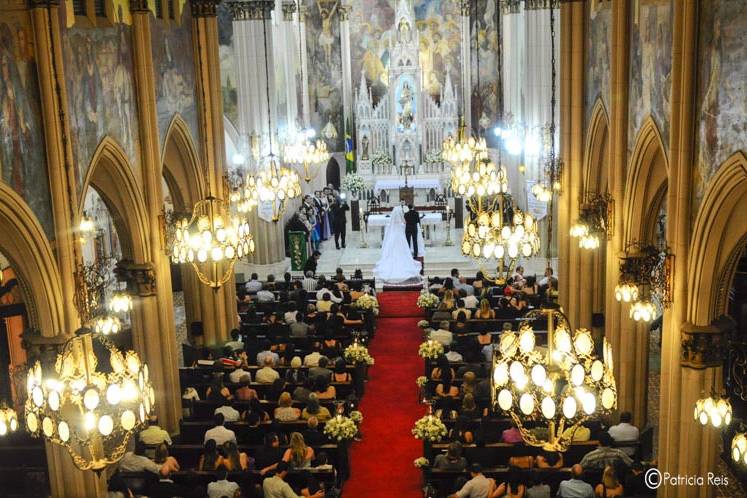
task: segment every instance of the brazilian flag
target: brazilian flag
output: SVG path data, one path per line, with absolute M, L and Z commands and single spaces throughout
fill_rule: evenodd
M 345 151 L 346 169 L 346 173 L 354 173 L 356 170 L 355 160 L 355 156 L 353 148 L 353 142 L 350 130 L 349 124 L 349 120 L 346 120 L 345 127 Z

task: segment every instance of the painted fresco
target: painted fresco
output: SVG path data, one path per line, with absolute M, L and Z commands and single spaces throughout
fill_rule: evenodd
M 670 116 L 672 30 L 671 20 L 672 10 L 671 0 L 636 0 L 637 6 L 631 26 L 630 51 L 630 80 L 628 148 L 631 153 L 641 126 L 648 115 L 652 115 L 666 145 L 669 140 Z
M 235 59 L 234 53 L 232 45 L 233 41 L 233 24 L 232 15 L 227 2 L 222 2 L 218 5 L 217 12 L 219 47 L 220 68 L 224 115 L 232 122 L 235 128 L 238 123 L 237 77 Z
M 461 43 L 460 20 L 461 15 L 458 2 L 450 0 L 414 0 L 414 8 L 417 27 L 419 32 L 420 54 L 420 64 L 423 71 L 423 87 L 431 96 L 438 97 L 448 71 L 459 95 L 461 95 L 461 60 L 460 51 Z
M 747 122 L 744 118 L 747 113 L 747 47 L 744 43 L 744 35 L 747 30 L 747 3 L 742 0 L 706 0 L 700 11 L 700 48 L 698 64 L 698 139 L 698 165 L 695 176 L 696 203 L 700 201 L 708 183 L 719 166 L 737 150 L 747 151 Z
M 610 93 L 610 73 L 611 53 L 610 48 L 611 26 L 611 9 L 609 3 L 605 2 L 592 10 L 590 2 L 586 2 L 588 21 L 586 37 L 585 64 L 585 119 L 588 124 L 594 104 L 599 97 L 609 113 Z
M 358 0 L 353 6 L 350 16 L 351 67 L 354 91 L 358 91 L 362 71 L 370 88 L 375 102 L 387 93 L 388 79 L 389 46 L 393 31 L 390 33 L 394 20 L 395 0 Z
M 495 6 L 495 2 L 490 0 L 477 0 L 477 8 L 472 15 L 472 52 L 477 41 L 478 51 L 473 55 L 472 68 L 472 128 L 476 130 L 481 128 L 479 120 L 483 117 L 488 119 L 491 125 L 496 123 L 498 116 L 498 41 L 496 29 L 497 18 Z M 494 146 L 492 142 L 496 139 L 493 133 L 486 133 L 486 137 L 490 146 Z M 455 49 L 459 50 L 458 42 Z
M 40 100 L 30 20 L 26 12 L 3 12 L 0 24 L 0 177 L 23 197 L 37 217 L 49 238 L 53 238 L 53 226 L 46 160 L 41 111 L 39 107 Z
M 308 0 L 307 5 L 307 48 L 309 79 L 309 95 L 311 110 L 311 126 L 320 131 L 331 124 L 337 132 L 337 139 L 328 142 L 331 151 L 343 151 L 344 129 L 342 106 L 342 75 L 339 24 L 339 0 Z
M 191 14 L 188 7 L 183 9 L 181 23 L 177 26 L 167 27 L 163 21 L 153 18 L 152 27 L 153 53 L 153 63 L 156 80 L 156 93 L 159 131 L 162 144 L 166 139 L 166 132 L 175 114 L 179 114 L 189 126 L 192 133 L 192 138 L 195 143 L 199 143 L 195 89 L 195 77 L 194 56 L 191 32 Z
M 122 147 L 133 167 L 137 168 L 139 164 L 138 124 L 132 65 L 131 28 L 126 22 L 129 18 L 125 5 L 119 4 L 117 18 L 125 21 L 106 28 L 89 28 L 73 26 L 63 32 L 63 49 L 66 77 L 70 123 L 73 131 L 73 146 L 75 161 L 78 167 L 78 189 L 80 189 L 93 154 L 101 139 L 109 135 Z M 136 170 L 135 177 L 140 176 Z

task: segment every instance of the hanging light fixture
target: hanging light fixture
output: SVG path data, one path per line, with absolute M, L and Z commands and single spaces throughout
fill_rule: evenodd
M 575 223 L 571 226 L 570 233 L 571 236 L 579 239 L 579 247 L 586 249 L 595 249 L 599 247 L 601 243 L 601 238 L 609 239 L 613 235 L 612 227 L 608 221 L 613 219 L 612 209 L 613 211 L 614 201 L 608 193 L 602 194 L 589 192 L 584 195 L 584 200 L 581 204 L 579 216 Z
M 620 276 L 615 289 L 615 297 L 618 302 L 632 303 L 629 314 L 633 320 L 638 321 L 649 322 L 655 318 L 658 312 L 658 307 L 666 308 L 669 304 L 670 296 L 671 254 L 666 248 L 662 250 L 654 246 L 636 241 L 632 241 L 627 245 L 623 254 L 620 258 Z
M 747 435 L 743 432 L 739 432 L 734 435 L 731 444 L 731 457 L 733 462 L 743 465 L 747 465 Z
M 704 426 L 710 425 L 715 428 L 719 428 L 730 425 L 732 420 L 732 407 L 729 399 L 725 396 L 717 396 L 711 393 L 711 396 L 702 398 L 696 401 L 694 412 L 694 419 Z
M 4 402 L 0 407 L 0 437 L 13 433 L 18 429 L 18 418 L 16 413 L 14 409 L 6 406 Z
M 616 407 L 617 399 L 616 386 L 613 371 L 611 348 L 605 339 L 602 359 L 597 358 L 591 333 L 585 329 L 578 329 L 572 335 L 567 318 L 558 309 L 542 309 L 529 312 L 517 335 L 514 331 L 503 332 L 493 356 L 491 382 L 492 402 L 495 409 L 508 413 L 516 424 L 525 442 L 530 445 L 541 447 L 548 451 L 562 452 L 567 450 L 572 441 L 573 434 L 577 428 L 590 418 L 609 413 Z M 538 347 L 537 338 L 530 324 L 534 319 L 547 317 L 547 347 Z M 547 428 L 547 438 L 541 438 L 529 428 L 538 426 Z
M 28 372 L 27 387 L 28 397 L 25 404 L 26 429 L 35 437 L 41 437 L 66 449 L 71 456 L 76 467 L 82 470 L 101 470 L 120 459 L 126 451 L 130 438 L 142 428 L 153 409 L 155 394 L 150 381 L 148 368 L 134 351 L 121 352 L 107 340 L 88 329 L 80 329 L 75 336 L 66 342 L 57 358 L 53 374 L 45 374 L 38 360 Z M 101 346 L 95 348 L 94 340 Z

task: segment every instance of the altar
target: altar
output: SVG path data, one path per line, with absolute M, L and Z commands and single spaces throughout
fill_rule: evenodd
M 438 193 L 441 192 L 441 180 L 437 177 L 408 177 L 406 180 L 405 177 L 384 178 L 378 177 L 377 178 L 374 184 L 374 193 L 377 194 L 383 190 L 396 190 L 407 186 L 416 189 L 433 190 Z

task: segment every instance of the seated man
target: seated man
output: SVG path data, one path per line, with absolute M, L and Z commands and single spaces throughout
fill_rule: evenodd
M 453 340 L 453 334 L 449 329 L 450 325 L 448 321 L 441 321 L 439 325 L 439 329 L 432 331 L 429 336 L 431 340 L 434 340 L 439 342 L 445 346 L 450 346 Z
M 215 415 L 214 419 L 216 426 L 206 431 L 204 438 L 204 443 L 211 439 L 215 440 L 217 446 L 220 446 L 228 441 L 236 442 L 236 437 L 234 431 L 224 428 L 224 416 L 219 413 Z
M 479 304 L 479 299 L 474 294 L 468 295 L 464 289 L 459 289 L 459 294 L 461 299 L 463 299 L 465 307 L 471 310 L 473 310 L 477 308 Z
M 303 365 L 309 367 L 318 366 L 320 357 L 321 359 L 320 347 L 318 343 L 315 343 L 312 347 L 312 352 L 304 357 Z
M 244 343 L 240 339 L 240 333 L 238 329 L 232 329 L 230 333 L 232 340 L 226 343 L 225 346 L 229 348 L 235 352 L 244 350 Z
M 606 466 L 609 465 L 617 469 L 623 467 L 631 468 L 634 462 L 625 452 L 620 449 L 611 447 L 612 439 L 607 433 L 603 433 L 598 436 L 599 443 L 599 447 L 585 455 L 580 463 L 583 468 L 593 470 L 603 471 Z
M 229 380 L 232 383 L 237 384 L 241 382 L 246 376 L 249 376 L 249 382 L 251 382 L 251 373 L 241 366 L 236 368 L 228 374 Z
M 228 480 L 227 472 L 223 472 L 223 479 L 209 483 L 207 489 L 208 498 L 237 498 L 241 496 L 240 486 L 236 483 Z
M 257 292 L 262 289 L 262 283 L 258 279 L 257 273 L 252 273 L 249 281 L 245 285 L 246 292 L 253 294 Z
M 620 414 L 620 423 L 609 428 L 608 433 L 616 443 L 626 442 L 637 442 L 639 439 L 639 429 L 632 424 L 632 415 L 629 411 L 625 411 Z M 619 448 L 631 457 L 635 454 L 635 447 L 622 447 L 623 448 Z
M 236 422 L 239 420 L 240 416 L 239 412 L 236 409 L 229 405 L 224 405 L 215 409 L 214 415 L 221 414 L 224 418 L 224 422 Z
M 317 287 L 317 281 L 314 277 L 314 271 L 305 271 L 305 275 L 302 284 L 304 289 L 308 292 L 315 292 Z
M 150 472 L 157 475 L 168 475 L 170 468 L 170 462 L 164 462 L 163 466 L 156 463 L 145 455 L 147 445 L 138 439 L 135 443 L 134 451 L 125 453 L 118 463 L 118 469 L 122 472 Z
M 325 356 L 321 355 L 319 359 L 317 365 L 309 368 L 308 371 L 308 378 L 322 377 L 328 380 L 332 377 L 332 371 L 328 367 L 329 363 L 329 359 Z
M 146 445 L 153 446 L 164 443 L 171 445 L 172 441 L 168 432 L 159 427 L 156 415 L 149 418 L 148 428 L 140 432 L 139 439 Z
M 267 478 L 263 481 L 262 487 L 265 498 L 300 498 L 285 480 L 288 474 L 289 467 L 287 462 L 282 461 L 277 464 L 274 476 Z M 315 493 L 310 495 L 310 498 L 322 498 L 324 495 L 324 490 L 320 490 Z
M 488 498 L 492 483 L 489 479 L 485 477 L 482 473 L 481 467 L 479 463 L 474 463 L 469 466 L 469 471 L 471 478 L 459 491 L 449 496 L 449 498 Z
M 280 377 L 279 373 L 273 368 L 272 368 L 274 364 L 272 356 L 265 356 L 264 359 L 263 368 L 259 369 L 256 374 L 255 377 L 256 382 L 264 384 L 271 384 Z
M 565 480 L 560 482 L 557 494 L 557 498 L 594 498 L 595 495 L 592 486 L 581 479 L 583 475 L 583 466 L 576 464 L 571 467 L 571 479 Z
M 271 303 L 275 302 L 275 295 L 271 290 L 267 289 L 263 289 L 258 291 L 256 295 L 257 301 L 260 303 Z
M 268 340 L 264 340 L 262 344 L 261 351 L 257 354 L 256 361 L 258 366 L 264 366 L 266 358 L 270 357 L 271 361 L 271 365 L 274 366 L 278 364 L 279 360 L 279 356 L 276 352 L 272 351 L 272 342 Z
M 319 446 L 327 443 L 326 438 L 323 433 L 318 430 L 319 420 L 314 416 L 310 416 L 307 421 L 307 427 L 302 433 L 304 440 L 307 445 L 312 447 Z
M 455 289 L 459 290 L 463 290 L 465 291 L 467 295 L 474 295 L 475 291 L 473 286 L 467 283 L 466 278 L 467 277 L 460 277 L 457 284 L 455 281 Z

